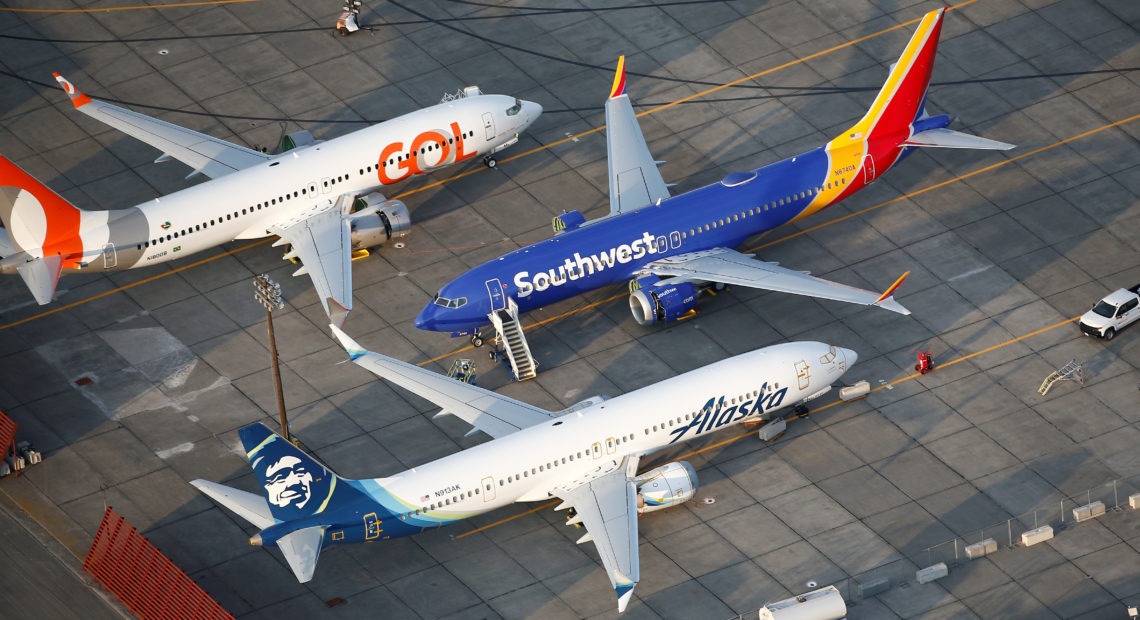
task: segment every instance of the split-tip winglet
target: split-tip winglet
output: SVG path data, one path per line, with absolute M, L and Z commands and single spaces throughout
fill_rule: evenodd
M 625 92 L 626 83 L 625 64 L 625 56 L 623 55 L 619 57 L 617 67 L 616 67 L 614 79 L 609 98 L 614 98 L 623 95 Z
M 54 72 L 53 75 L 70 98 L 75 108 L 78 108 L 92 101 L 90 97 L 81 92 L 69 81 L 58 72 Z
M 876 299 L 875 304 L 879 303 L 890 298 L 893 294 L 902 284 L 910 274 L 909 270 L 901 275 L 897 280 Z
M 336 324 L 330 324 L 329 327 L 335 337 L 337 338 L 348 354 L 351 360 L 355 360 L 369 352 L 344 332 Z

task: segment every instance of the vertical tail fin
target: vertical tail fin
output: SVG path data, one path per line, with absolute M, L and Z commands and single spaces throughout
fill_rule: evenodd
M 82 212 L 6 158 L 0 156 L 0 219 L 7 232 L 5 261 L 0 262 L 0 272 L 20 274 L 40 305 L 51 302 L 63 268 L 75 267 L 82 259 L 84 249 L 81 234 Z
M 195 480 L 190 483 L 216 501 L 262 530 L 250 539 L 251 544 L 258 546 L 277 544 L 299 582 L 304 583 L 312 579 L 327 529 L 335 524 L 335 517 L 323 515 L 363 497 L 361 492 L 345 482 L 329 469 L 259 422 L 238 430 L 248 458 L 263 491 L 261 496 L 204 480 Z
M 879 135 L 906 131 L 914 120 L 923 115 L 926 96 L 931 77 L 943 21 L 945 9 L 939 9 L 926 14 L 898 60 L 892 67 L 887 79 L 865 116 L 844 134 L 853 138 L 870 139 Z

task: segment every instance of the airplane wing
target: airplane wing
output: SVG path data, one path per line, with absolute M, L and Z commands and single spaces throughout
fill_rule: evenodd
M 268 231 L 281 237 L 273 246 L 291 244 L 292 250 L 285 258 L 298 257 L 303 265 L 293 276 L 308 274 L 328 316 L 336 325 L 342 325 L 352 306 L 351 258 L 352 254 L 349 221 L 346 216 L 353 199 L 352 195 L 343 195 L 337 200 L 320 203 L 288 220 L 269 227 Z
M 436 415 L 454 415 L 475 426 L 469 434 L 480 430 L 493 437 L 498 438 L 528 427 L 551 421 L 555 414 L 539 408 L 445 376 L 429 370 L 366 350 L 335 325 L 330 325 L 331 329 L 348 353 L 351 361 L 384 379 L 434 403 L 443 409 Z
M 269 159 L 269 155 L 250 149 L 98 100 L 92 99 L 81 92 L 58 72 L 55 77 L 69 96 L 76 109 L 93 118 L 109 125 L 154 147 L 164 154 L 156 160 L 160 162 L 172 157 L 190 166 L 194 170 L 188 177 L 198 173 L 214 178 L 261 163 Z
M 577 515 L 567 523 L 582 523 L 588 533 L 578 540 L 579 544 L 592 540 L 597 548 L 605 570 L 617 594 L 619 614 L 624 611 L 639 580 L 638 530 L 635 480 L 639 456 L 630 455 L 611 469 L 602 468 L 586 477 L 558 487 L 552 492 L 564 501 L 555 510 L 573 507 Z
M 815 277 L 803 272 L 781 267 L 777 263 L 759 261 L 751 256 L 726 248 L 716 248 L 708 250 L 683 254 L 651 262 L 642 269 L 641 273 L 667 277 L 681 278 L 685 281 L 714 282 L 802 295 L 863 305 L 874 305 L 908 316 L 911 312 L 894 300 L 892 295 L 909 273 L 905 273 L 891 287 L 881 294 Z
M 669 197 L 668 187 L 661 176 L 658 165 L 650 153 L 625 88 L 624 55 L 619 60 L 611 93 L 605 104 L 611 216 L 648 206 Z

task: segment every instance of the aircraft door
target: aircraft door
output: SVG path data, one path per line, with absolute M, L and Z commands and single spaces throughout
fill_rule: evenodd
M 489 502 L 494 500 L 496 495 L 496 491 L 493 478 L 489 476 L 484 478 L 480 481 L 483 488 L 482 493 L 484 502 Z
M 105 269 L 111 269 L 117 266 L 117 257 L 114 245 L 109 243 L 104 246 L 102 255 Z
M 611 437 L 606 439 L 606 454 L 613 454 L 616 449 L 616 443 L 615 438 Z
M 801 360 L 794 363 L 798 384 L 798 389 L 803 390 L 809 389 L 810 381 L 810 367 L 805 361 Z
M 313 182 L 309 182 L 308 187 L 308 196 L 313 197 L 318 194 L 318 183 L 314 181 Z
M 591 447 L 591 454 L 594 459 L 600 458 L 602 454 L 600 442 L 594 442 Z
M 499 279 L 495 278 L 486 281 L 486 286 L 490 300 L 491 312 L 506 309 L 505 297 L 503 293 L 503 287 Z
M 681 245 L 681 233 L 678 231 L 673 231 L 670 235 L 670 249 L 678 249 Z
M 490 113 L 484 113 L 482 116 L 484 126 L 486 134 L 486 140 L 493 140 L 495 136 L 495 132 L 493 115 Z
M 328 193 L 331 189 L 331 178 L 322 178 L 322 189 L 321 193 Z
M 382 521 L 378 518 L 377 513 L 373 512 L 363 516 L 364 530 L 364 534 L 365 540 L 374 540 L 380 537 L 382 530 Z
M 874 158 L 869 154 L 865 156 L 863 164 L 864 184 L 871 184 L 876 178 L 876 172 Z

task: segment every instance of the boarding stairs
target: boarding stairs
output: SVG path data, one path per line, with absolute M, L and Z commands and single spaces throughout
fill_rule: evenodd
M 493 311 L 489 316 L 502 345 L 503 353 L 506 357 L 514 377 L 518 381 L 536 378 L 537 363 L 534 359 L 520 324 L 518 313 L 518 307 L 513 298 L 508 296 L 506 302 L 506 308 Z
M 1064 366 L 1050 374 L 1042 383 L 1038 390 L 1039 395 L 1045 396 L 1054 384 L 1059 381 L 1066 380 L 1076 381 L 1083 386 L 1083 379 L 1082 364 L 1075 359 L 1073 359 Z

